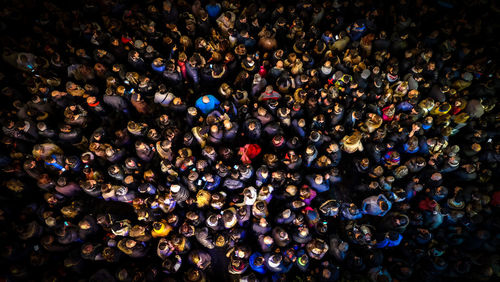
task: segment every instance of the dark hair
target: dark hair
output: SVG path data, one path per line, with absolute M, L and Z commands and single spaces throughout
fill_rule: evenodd
M 159 222 L 154 222 L 153 225 L 154 230 L 160 230 L 162 228 L 162 224 Z
M 163 241 L 161 242 L 160 242 L 159 246 L 158 246 L 160 250 L 165 250 L 168 246 L 167 242 Z

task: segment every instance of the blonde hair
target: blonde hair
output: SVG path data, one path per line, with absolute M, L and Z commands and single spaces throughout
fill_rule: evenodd
M 178 60 L 183 62 L 187 61 L 187 56 L 185 52 L 180 52 L 178 58 Z
M 181 36 L 179 41 L 182 46 L 183 46 L 185 50 L 186 49 L 192 46 L 192 40 L 187 36 Z
M 208 191 L 204 190 L 199 190 L 196 196 L 197 207 L 201 208 L 210 204 L 211 195 Z

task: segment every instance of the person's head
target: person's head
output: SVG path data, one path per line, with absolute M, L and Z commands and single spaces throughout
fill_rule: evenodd
M 474 152 L 478 152 L 481 151 L 481 145 L 477 143 L 473 143 L 471 146 L 471 148 Z
M 428 70 L 433 71 L 436 69 L 436 63 L 432 61 L 428 63 L 427 68 Z
M 284 240 L 285 239 L 289 236 L 288 235 L 286 231 L 282 229 L 278 232 L 278 234 L 279 238 Z
M 285 190 L 287 194 L 288 193 L 291 196 L 295 196 L 297 192 L 297 187 L 293 185 L 288 185 Z
M 171 184 L 170 191 L 173 193 L 177 193 L 181 190 L 181 186 L 177 184 L 173 184 L 172 186 Z
M 431 176 L 431 180 L 435 181 L 439 181 L 443 178 L 442 177 L 441 173 L 437 172 L 433 173 Z
M 285 219 L 290 217 L 291 215 L 291 210 L 289 209 L 285 209 L 282 213 L 282 217 L 285 218 Z
M 321 134 L 317 131 L 312 131 L 310 135 L 309 139 L 314 142 L 318 142 L 320 140 L 321 136 Z
M 131 239 L 127 239 L 126 243 L 126 247 L 129 248 L 133 248 L 135 247 L 137 243 L 136 241 Z
M 267 236 L 264 236 L 263 240 L 264 244 L 269 245 L 273 244 L 273 240 L 271 236 L 265 235 Z
M 256 129 L 256 123 L 253 121 L 248 124 L 248 128 L 251 132 L 252 131 Z
M 78 225 L 79 225 L 79 228 L 83 230 L 87 230 L 91 228 L 91 227 L 90 223 L 86 220 L 81 220 L 83 221 L 80 221 Z
M 320 184 L 324 183 L 323 182 L 323 176 L 319 174 L 317 174 L 314 179 L 314 182 L 319 185 Z
M 272 142 L 274 146 L 281 146 L 284 142 L 284 138 L 283 136 L 278 134 L 279 135 L 275 135 L 272 139 Z
M 270 261 L 272 264 L 277 266 L 277 265 L 281 264 L 282 260 L 282 255 L 280 254 L 273 254 L 272 256 L 271 254 Z
M 311 145 L 307 147 L 306 150 L 306 155 L 312 156 L 316 151 L 315 147 Z
M 257 112 L 258 115 L 261 116 L 265 116 L 267 114 L 267 110 L 263 107 L 258 107 Z
M 214 134 L 219 132 L 219 130 L 218 126 L 214 124 L 214 126 L 213 124 L 210 128 L 210 132 Z
M 256 204 L 256 206 L 257 210 L 262 211 L 265 209 L 265 205 L 263 201 L 258 201 Z
M 265 258 L 262 256 L 258 256 L 254 259 L 254 263 L 252 263 L 256 266 L 260 266 L 264 265 Z
M 272 94 L 273 92 L 273 86 L 271 85 L 267 85 L 265 89 L 265 93 L 268 94 Z
M 339 147 L 337 143 L 330 143 L 328 149 L 333 153 L 335 153 L 339 151 Z
M 223 121 L 223 125 L 226 130 L 228 130 L 232 129 L 233 125 L 231 121 L 226 119 L 226 120 Z
M 223 220 L 227 222 L 231 221 L 232 220 L 234 216 L 234 212 L 230 210 L 225 210 L 223 213 Z
M 394 224 L 397 226 L 406 226 L 408 222 L 408 221 L 407 217 L 403 216 L 395 216 L 394 219 Z

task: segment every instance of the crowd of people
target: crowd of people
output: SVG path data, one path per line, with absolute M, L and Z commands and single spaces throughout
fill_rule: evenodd
M 500 279 L 499 113 L 496 94 L 500 89 L 498 22 L 500 7 L 495 1 L 351 1 L 269 1 L 175 0 L 157 1 L 98 0 L 92 1 L 14 1 L 0 10 L 0 37 L 3 46 L 0 79 L 2 110 L 0 221 L 1 231 L 0 279 L 7 281 L 35 280 L 52 281 L 287 281 L 437 281 L 453 279 L 479 281 Z

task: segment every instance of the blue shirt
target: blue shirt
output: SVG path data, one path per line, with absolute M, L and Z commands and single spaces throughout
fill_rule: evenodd
M 405 143 L 403 146 L 405 152 L 412 154 L 418 152 L 420 148 L 419 147 L 418 145 L 414 150 L 409 150 L 409 145 Z
M 396 108 L 397 110 L 404 111 L 411 111 L 412 108 L 413 110 L 413 104 L 412 106 L 409 102 L 405 101 L 400 103 L 399 103 L 397 107 Z
M 49 165 L 54 167 L 59 170 L 64 172 L 65 171 L 67 170 L 61 165 L 57 163 L 57 161 L 53 163 L 47 162 L 44 163 L 47 165 Z M 56 160 L 56 157 L 53 155 L 50 156 L 55 160 Z
M 401 234 L 398 234 L 398 238 L 395 240 L 394 241 L 388 238 L 387 237 L 383 240 L 375 244 L 376 249 L 377 248 L 381 248 L 398 246 L 400 243 L 403 237 Z
M 152 63 L 151 66 L 154 71 L 162 73 L 165 69 L 165 65 L 157 66 L 154 65 L 154 63 Z
M 214 19 L 215 18 L 219 15 L 221 11 L 221 7 L 218 3 L 214 5 L 207 4 L 205 8 L 209 17 Z
M 398 238 L 395 240 L 394 241 L 389 239 L 387 245 L 387 247 L 391 247 L 398 246 L 400 243 L 403 237 L 401 234 L 398 234 Z
M 422 128 L 425 130 L 429 130 L 427 129 L 431 128 L 432 124 L 422 124 Z
M 214 110 L 220 103 L 220 101 L 212 95 L 205 95 L 209 98 L 209 102 L 204 104 L 203 99 L 204 96 L 203 96 L 197 99 L 196 103 L 195 104 L 196 108 L 200 110 L 203 114 L 207 114 Z
M 389 239 L 388 238 L 384 238 L 384 240 L 377 242 L 375 245 L 376 248 L 384 248 L 388 245 L 389 241 Z

